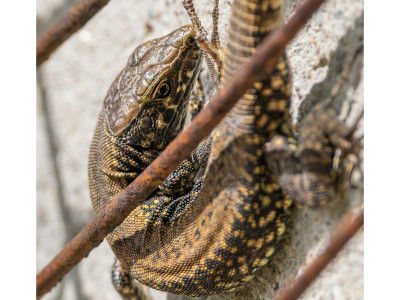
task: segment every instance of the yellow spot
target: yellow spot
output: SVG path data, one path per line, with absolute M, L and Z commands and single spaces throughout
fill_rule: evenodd
M 254 267 L 258 266 L 260 259 L 258 258 L 256 258 L 253 262 L 252 266 Z
M 272 222 L 276 215 L 276 211 L 272 210 L 273 211 L 270 211 L 267 217 L 267 222 L 269 222 L 267 223 Z
M 234 268 L 232 269 L 230 269 L 228 273 L 229 278 L 230 277 L 234 276 L 234 275 L 236 271 Z
M 245 94 L 244 94 L 243 98 L 247 100 L 250 100 L 251 101 L 256 99 L 256 95 L 252 95 L 252 94 L 247 93 Z
M 248 268 L 247 264 L 243 264 L 239 269 L 242 274 L 247 274 L 248 272 Z
M 271 202 L 271 198 L 268 196 L 263 195 L 265 196 L 260 196 L 261 204 L 264 206 L 269 206 Z
M 262 92 L 262 96 L 270 96 L 272 94 L 272 90 L 270 89 L 264 89 Z
M 187 71 L 186 74 L 188 78 L 191 78 L 193 75 L 193 71 Z
M 274 232 L 271 232 L 266 238 L 266 242 L 269 243 L 273 241 L 274 237 Z
M 254 275 L 250 275 L 244 278 L 245 283 L 246 282 L 250 281 L 251 280 L 255 277 Z
M 245 220 L 244 216 L 239 213 L 237 213 L 235 214 L 236 218 L 240 221 L 238 222 L 244 223 L 245 221 Z
M 286 68 L 286 64 L 282 61 L 280 62 L 275 66 L 280 70 L 285 70 Z
M 283 83 L 282 79 L 280 77 L 276 76 L 271 78 L 271 87 L 274 89 L 280 89 L 278 88 L 282 87 Z
M 275 203 L 275 207 L 277 208 L 281 208 L 283 205 L 282 201 L 278 201 Z
M 260 217 L 259 222 L 259 227 L 264 227 L 267 223 L 267 222 L 266 218 Z
M 261 82 L 258 82 L 254 83 L 254 85 L 255 89 L 260 90 L 262 89 L 263 85 Z
M 260 268 L 261 267 L 267 264 L 269 261 L 267 258 L 265 258 L 261 260 L 259 264 Z
M 279 123 L 275 121 L 276 122 L 270 122 L 266 128 L 269 132 L 270 131 L 274 130 L 278 127 Z
M 274 192 L 274 185 L 272 184 L 263 184 L 262 187 L 264 191 L 268 194 L 270 194 Z
M 247 245 L 249 247 L 253 247 L 255 243 L 255 240 L 248 240 Z
M 269 257 L 274 253 L 275 249 L 274 247 L 271 247 L 267 252 L 265 256 L 268 257 Z
M 263 128 L 267 123 L 269 119 L 267 115 L 265 114 L 264 114 L 260 116 L 257 122 L 257 126 L 260 128 Z
M 246 116 L 243 120 L 242 118 L 242 124 L 245 125 L 250 125 L 254 124 L 255 116 L 253 115 L 248 115 L 250 116 Z
M 167 126 L 170 124 L 165 123 L 163 120 L 159 119 L 157 121 L 157 128 L 162 128 Z
M 242 186 L 240 187 L 239 188 L 239 189 L 243 196 L 248 197 L 248 189 Z
M 286 229 L 286 225 L 284 223 L 280 223 L 278 226 L 277 230 L 277 234 L 278 236 L 282 235 L 285 231 Z

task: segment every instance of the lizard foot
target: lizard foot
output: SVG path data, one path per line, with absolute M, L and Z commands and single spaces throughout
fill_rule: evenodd
M 345 123 L 338 119 L 335 112 L 330 106 L 328 102 L 322 102 L 315 106 L 311 112 L 307 115 L 300 126 L 298 140 L 281 136 L 275 136 L 265 147 L 265 156 L 269 168 L 278 181 L 283 190 L 300 204 L 312 207 L 324 205 L 334 199 L 338 193 L 344 190 L 342 184 L 348 181 L 355 168 L 359 163 L 357 153 L 359 146 L 354 144 L 353 134 L 356 127 L 348 128 Z
M 120 295 L 124 300 L 150 300 L 152 299 L 148 293 L 148 288 L 140 284 L 133 279 L 129 272 L 125 272 L 116 258 L 112 270 L 112 282 L 114 287 Z

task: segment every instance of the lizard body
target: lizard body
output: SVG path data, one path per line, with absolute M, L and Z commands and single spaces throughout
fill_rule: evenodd
M 290 93 L 289 73 L 284 55 L 271 74 L 255 84 L 255 88 L 246 93 L 234 108 L 212 134 L 211 141 L 211 150 L 204 176 L 198 180 L 188 193 L 179 197 L 167 195 L 157 195 L 147 200 L 132 213 L 113 233 L 112 247 L 123 269 L 128 270 L 132 277 L 147 285 L 164 291 L 191 296 L 208 295 L 227 291 L 251 279 L 255 270 L 266 263 L 274 251 L 274 245 L 278 237 L 284 232 L 287 210 L 291 203 L 291 199 L 286 199 L 279 186 L 272 176 L 268 176 L 262 146 L 288 122 L 288 112 Z M 250 5 L 245 1 L 236 1 L 234 7 L 230 35 L 224 60 L 223 82 L 228 80 L 241 64 L 254 52 L 257 45 L 281 20 L 281 1 L 265 1 Z M 248 45 L 238 48 L 240 39 L 247 39 Z M 244 12 L 251 18 L 240 19 Z
M 195 35 L 192 26 L 186 25 L 161 38 L 152 40 L 137 47 L 130 57 L 126 66 L 117 77 L 109 89 L 99 116 L 92 142 L 89 157 L 89 182 L 92 204 L 95 214 L 101 210 L 148 166 L 152 161 L 178 133 L 182 129 L 186 116 L 189 98 L 194 84 L 198 75 L 201 63 L 201 53 L 194 41 Z M 115 234 L 111 234 L 106 238 L 111 247 L 119 237 Z M 125 281 L 128 275 L 122 272 L 118 280 Z M 137 288 L 133 286 L 128 293 L 137 295 Z
M 281 55 L 275 67 L 239 100 L 232 110 L 191 157 L 180 166 L 153 195 L 137 208 L 131 214 L 107 239 L 118 259 L 114 274 L 132 277 L 153 288 L 177 294 L 192 296 L 203 296 L 229 291 L 252 279 L 256 270 L 268 263 L 277 242 L 284 232 L 293 197 L 299 202 L 308 205 L 321 205 L 331 200 L 334 181 L 331 173 L 332 147 L 338 146 L 348 147 L 343 138 L 346 134 L 342 124 L 326 121 L 327 127 L 317 117 L 328 116 L 327 121 L 334 118 L 327 107 L 317 109 L 300 130 L 299 147 L 293 135 L 289 113 L 290 99 L 290 74 L 285 55 Z M 281 20 L 282 0 L 255 1 L 239 0 L 234 2 L 228 42 L 223 60 L 222 83 L 226 82 L 255 50 L 258 44 Z M 92 200 L 96 212 L 103 207 L 131 181 L 141 171 L 167 143 L 147 144 L 142 134 L 140 150 L 133 153 L 133 163 L 127 166 L 118 155 L 121 148 L 112 137 L 114 148 L 110 150 L 100 142 L 104 129 L 97 129 L 92 147 L 90 173 Z M 113 173 L 99 169 L 99 156 L 110 153 L 112 164 L 127 167 L 118 173 L 116 183 L 108 179 Z M 205 173 L 193 185 L 189 184 L 199 165 L 206 165 Z M 96 128 L 104 128 L 104 111 Z M 321 133 L 314 135 L 313 127 L 322 125 Z M 138 161 L 142 167 L 135 172 L 129 172 Z M 122 280 L 118 275 L 115 279 L 117 288 Z M 340 138 L 329 140 L 338 131 Z M 97 175 L 106 179 L 99 184 Z M 138 126 L 131 126 L 130 134 L 136 130 Z M 99 199 L 99 193 L 105 192 L 103 199 Z M 310 144 L 314 151 L 309 155 Z M 171 129 L 174 135 L 178 127 Z M 326 137 L 326 128 L 331 130 Z M 300 180 L 292 174 L 302 176 Z M 174 190 L 175 185 L 183 188 Z M 306 169 L 303 173 L 302 162 Z

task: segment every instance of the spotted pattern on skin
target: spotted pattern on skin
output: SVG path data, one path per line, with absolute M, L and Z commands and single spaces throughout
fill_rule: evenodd
M 106 238 L 118 259 L 118 267 L 113 274 L 119 274 L 115 284 L 121 286 L 122 276 L 128 276 L 156 289 L 192 297 L 216 294 L 233 290 L 253 278 L 256 271 L 267 264 L 275 251 L 276 244 L 285 231 L 290 209 L 293 204 L 291 184 L 299 190 L 308 187 L 311 191 L 302 193 L 303 204 L 328 203 L 332 189 L 327 187 L 332 179 L 328 168 L 322 172 L 327 178 L 321 181 L 295 176 L 289 181 L 289 173 L 279 174 L 280 167 L 297 169 L 292 165 L 305 148 L 317 152 L 326 151 L 322 158 L 330 157 L 332 151 L 311 125 L 300 128 L 301 143 L 293 138 L 289 114 L 290 100 L 290 74 L 286 56 L 282 55 L 273 69 L 250 88 L 207 139 L 160 186 L 148 199 L 140 205 Z M 105 100 L 105 108 L 100 115 L 91 150 L 89 172 L 91 196 L 95 212 L 99 212 L 141 172 L 179 132 L 183 125 L 186 104 L 182 104 L 188 97 L 198 73 L 199 49 L 192 49 L 193 56 L 185 53 L 186 46 L 177 46 L 172 33 L 157 46 L 157 39 L 144 44 L 130 58 L 127 67 L 114 82 Z M 281 20 L 281 0 L 250 1 L 236 0 L 234 6 L 228 42 L 223 60 L 222 83 L 226 83 L 255 50 L 258 44 Z M 166 44 L 175 55 L 157 58 L 161 61 L 148 69 L 155 71 L 154 80 L 136 74 L 149 60 L 145 53 L 162 50 Z M 151 95 L 157 94 L 158 85 L 174 73 L 179 72 L 179 80 L 171 82 L 170 90 L 180 96 L 152 102 Z M 333 131 L 340 127 L 320 108 L 327 127 Z M 307 164 L 323 165 L 317 155 L 304 157 Z M 335 144 L 350 147 L 339 134 Z M 311 124 L 318 122 L 317 116 L 305 121 Z M 129 293 L 134 289 L 122 287 L 119 291 Z M 195 181 L 195 176 L 201 167 L 203 171 Z M 326 165 L 332 166 L 331 160 L 326 158 Z M 181 41 L 188 42 L 189 36 L 184 36 Z

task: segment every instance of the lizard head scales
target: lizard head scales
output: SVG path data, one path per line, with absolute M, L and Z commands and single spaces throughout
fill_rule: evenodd
M 126 66 L 121 72 L 112 85 L 104 102 L 104 107 L 109 130 L 111 134 L 119 137 L 129 145 L 155 149 L 163 149 L 178 133 L 182 129 L 185 120 L 189 96 L 198 75 L 201 63 L 201 53 L 194 41 L 195 34 L 192 26 L 187 25 L 180 28 L 163 37 L 149 41 L 137 47 L 131 55 Z

